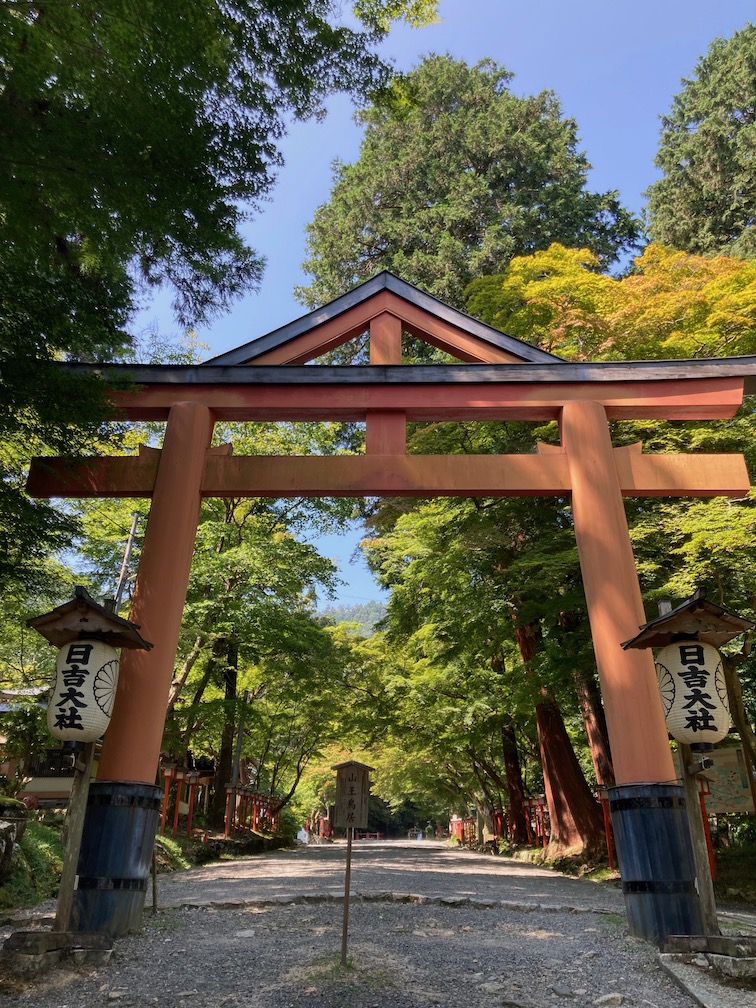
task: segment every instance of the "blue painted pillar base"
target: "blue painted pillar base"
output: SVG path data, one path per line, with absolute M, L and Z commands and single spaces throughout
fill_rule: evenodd
M 701 935 L 705 933 L 700 901 L 697 889 L 694 856 L 685 806 L 683 786 L 663 784 L 631 784 L 607 789 L 624 896 L 631 933 L 659 946 L 668 935 Z
M 104 932 L 114 939 L 140 929 L 162 799 L 162 791 L 159 787 L 135 782 L 111 781 L 95 781 L 90 787 L 78 866 L 78 885 L 73 895 L 71 930 L 79 932 Z

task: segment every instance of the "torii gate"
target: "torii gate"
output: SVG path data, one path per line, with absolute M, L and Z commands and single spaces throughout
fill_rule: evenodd
M 617 782 L 610 796 L 614 819 L 632 811 L 632 849 L 618 852 L 632 929 L 648 939 L 701 930 L 681 789 L 677 786 L 651 653 L 620 648 L 646 622 L 622 500 L 623 496 L 745 496 L 750 486 L 742 455 L 643 455 L 640 445 L 613 449 L 607 421 L 625 419 L 721 419 L 733 416 L 745 391 L 756 392 L 756 359 L 571 364 L 478 322 L 385 271 L 324 307 L 260 338 L 198 366 L 95 365 L 133 389 L 111 393 L 115 414 L 133 420 L 167 420 L 163 449 L 141 448 L 139 456 L 84 459 L 34 459 L 27 488 L 34 497 L 152 497 L 130 616 L 156 647 L 124 654 L 114 714 L 104 744 L 97 780 L 124 783 L 116 805 L 135 793 L 134 806 L 149 805 L 143 793 L 154 785 L 201 500 L 226 496 L 571 496 L 574 526 Z M 307 457 L 233 456 L 230 446 L 210 447 L 214 420 L 366 421 L 366 452 L 362 456 Z M 558 420 L 562 446 L 541 446 L 535 455 L 407 455 L 406 422 L 472 420 Z M 79 930 L 106 929 L 116 936 L 137 925 L 142 904 L 124 917 L 93 897 L 80 905 Z M 321 354 L 368 332 L 371 364 L 364 366 L 311 366 Z M 431 343 L 465 364 L 402 365 L 402 332 Z M 91 889 L 141 890 L 128 856 L 117 851 L 111 857 L 110 884 L 97 877 L 86 882 Z M 104 810 L 96 828 L 99 836 L 117 810 Z M 634 899 L 639 892 L 649 901 L 639 910 Z M 80 862 L 80 889 L 89 870 Z M 93 366 L 65 364 L 65 369 L 88 370 Z M 665 864 L 656 859 L 655 850 L 665 851 Z M 633 878 L 642 862 L 646 877 Z M 126 836 L 115 847 L 130 846 Z

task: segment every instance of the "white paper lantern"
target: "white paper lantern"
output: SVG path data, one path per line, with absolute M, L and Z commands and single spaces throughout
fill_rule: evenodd
M 59 651 L 56 663 L 56 679 L 47 709 L 47 722 L 50 733 L 59 740 L 89 742 L 99 738 L 108 728 L 117 685 L 119 668 L 119 654 L 116 649 L 98 640 L 81 639 L 63 646 Z
M 712 646 L 692 639 L 678 641 L 661 650 L 656 659 L 656 667 L 668 731 L 677 741 L 688 745 L 719 742 L 728 734 L 730 719 L 726 686 L 720 652 Z

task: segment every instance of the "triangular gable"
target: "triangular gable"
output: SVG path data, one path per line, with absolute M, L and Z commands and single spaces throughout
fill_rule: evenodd
M 395 325 L 398 319 L 401 329 L 462 361 L 477 363 L 561 363 L 561 358 L 508 335 L 455 309 L 388 272 L 384 271 L 330 303 L 270 333 L 204 362 L 208 365 L 270 365 L 305 364 L 363 334 L 368 328 Z

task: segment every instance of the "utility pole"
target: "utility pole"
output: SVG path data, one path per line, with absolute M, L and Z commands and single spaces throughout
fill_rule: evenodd
M 132 523 L 125 549 L 114 601 L 114 611 L 117 612 L 122 598 L 123 592 L 127 578 L 128 567 L 132 551 L 139 519 L 141 516 L 139 512 L 132 512 Z

